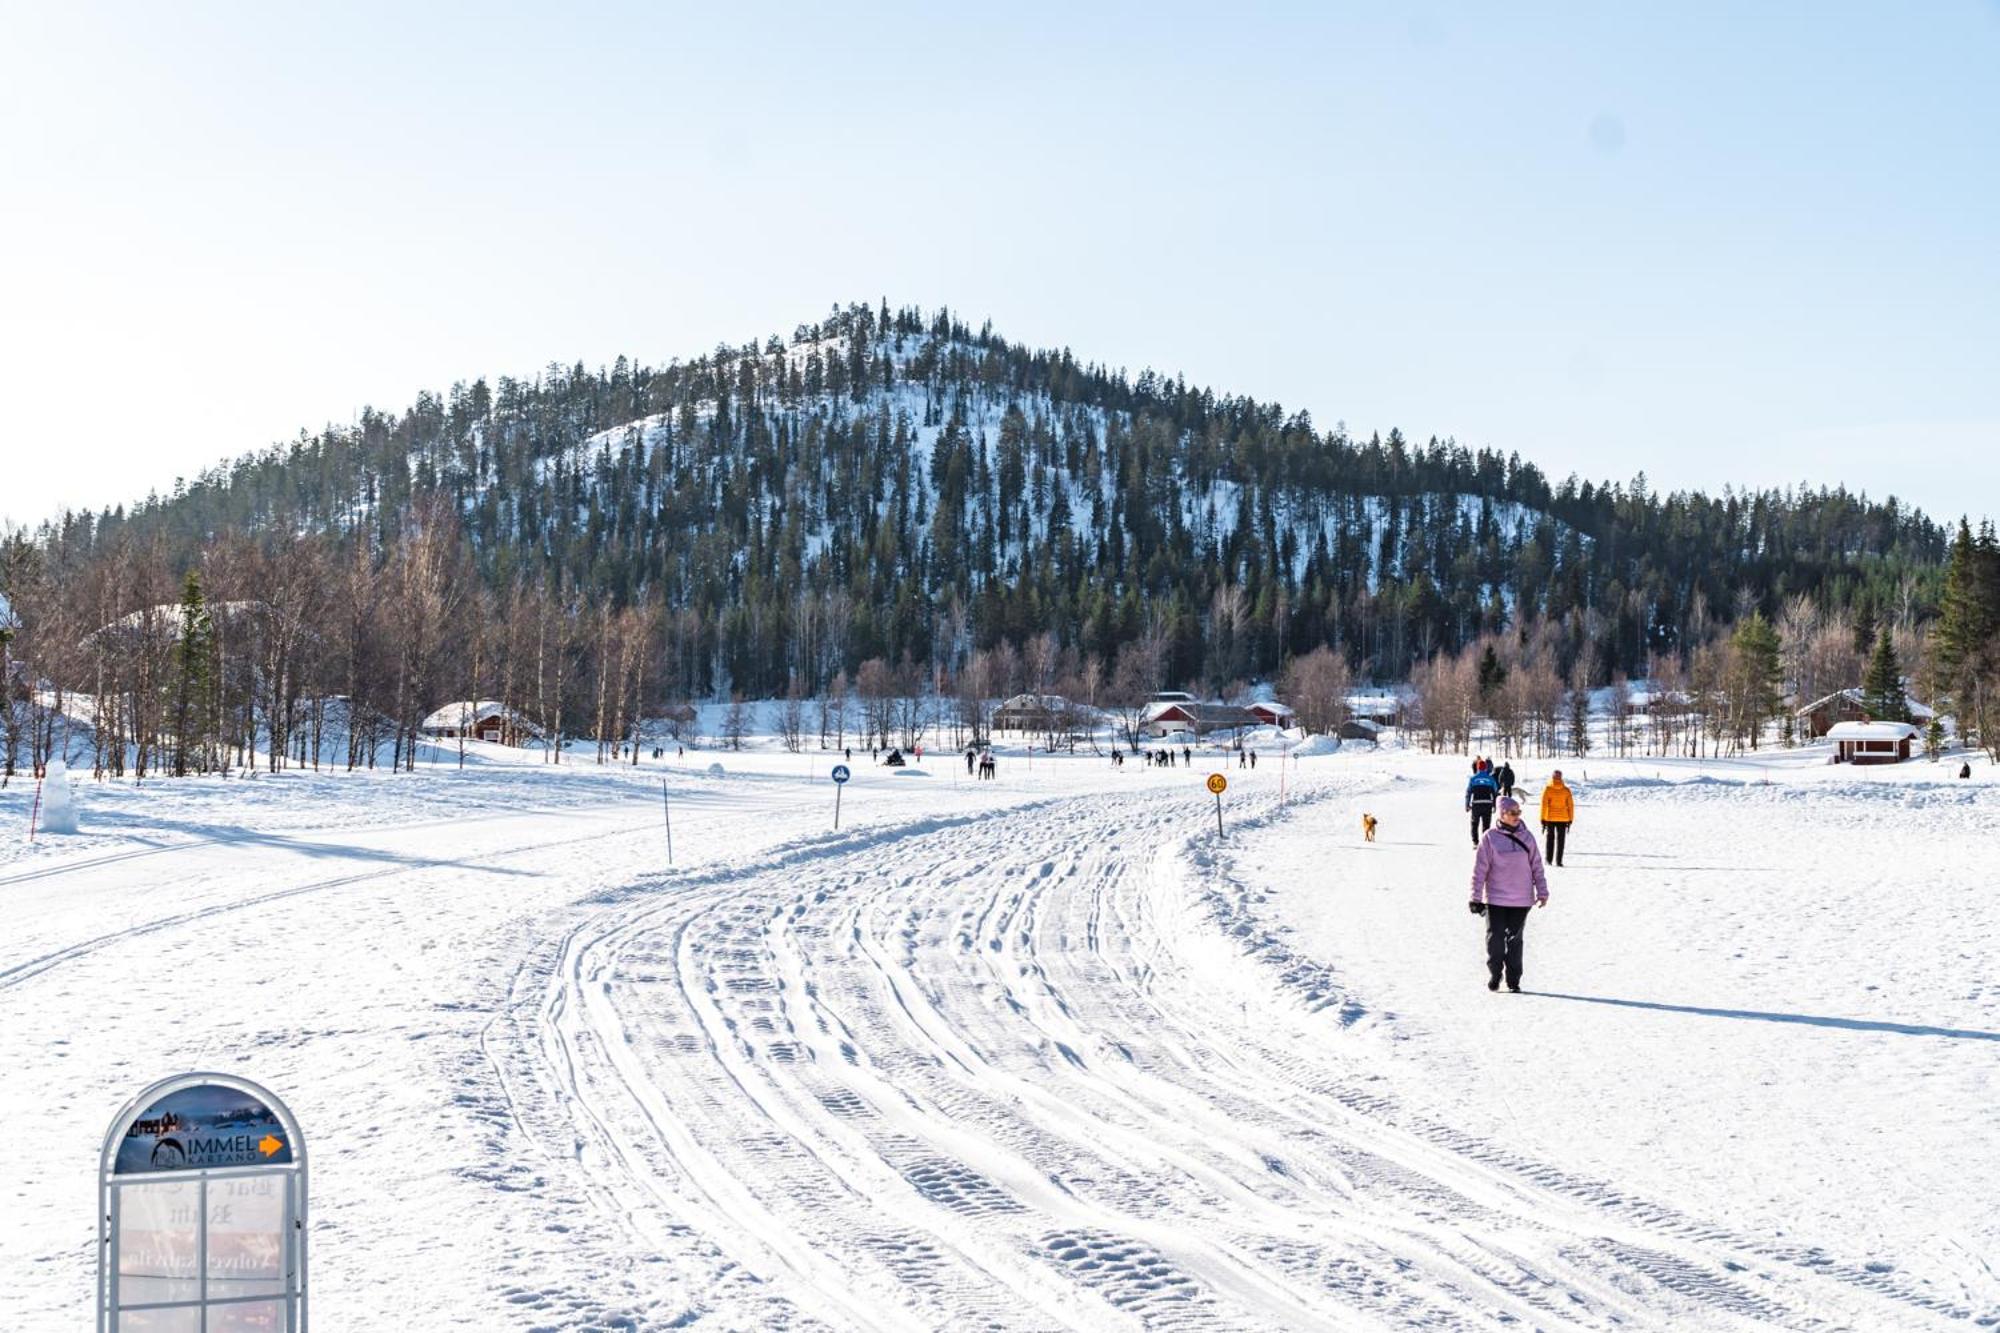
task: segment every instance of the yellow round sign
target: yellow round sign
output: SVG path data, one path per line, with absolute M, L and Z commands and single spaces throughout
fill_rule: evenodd
M 1226 789 L 1227 783 L 1226 779 L 1221 773 L 1216 773 L 1209 776 L 1206 783 L 1208 790 L 1219 795 Z

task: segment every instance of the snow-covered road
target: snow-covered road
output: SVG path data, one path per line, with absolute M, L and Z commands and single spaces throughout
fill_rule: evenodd
M 315 1151 L 315 1311 L 338 1328 L 1550 1328 L 1951 1328 L 1988 1316 L 1995 1293 L 1916 1276 L 1878 1251 L 1796 1244 L 1751 1226 L 1711 1195 L 1639 1188 L 1604 1171 L 1673 1125 L 1610 1125 L 1589 1152 L 1565 1138 L 1589 1107 L 1551 1116 L 1564 1134 L 1497 1137 L 1441 1091 L 1419 998 L 1342 953 L 1341 907 L 1299 910 L 1286 891 L 1344 876 L 1351 811 L 1390 800 L 1406 843 L 1421 800 L 1450 807 L 1449 775 L 1336 760 L 1311 763 L 1281 804 L 1275 774 L 1232 775 L 1229 840 L 1213 845 L 1212 807 L 1187 774 L 1119 773 L 1080 761 L 994 785 L 862 774 L 842 833 L 825 830 L 828 787 L 770 773 L 718 781 L 675 775 L 678 869 L 663 868 L 656 777 L 486 773 L 353 782 L 345 827 L 285 827 L 322 803 L 275 800 L 224 825 L 192 795 L 179 826 L 134 846 L 139 809 L 106 804 L 98 840 L 0 864 L 11 921 L 0 962 L 0 1067 L 31 1080 L 43 1151 L 9 1175 L 14 1225 L 0 1230 L 0 1270 L 15 1276 L 5 1328 L 72 1328 L 88 1307 L 90 1170 L 104 1119 L 130 1089 L 181 1066 L 231 1068 L 288 1096 Z M 1437 975 L 1468 976 L 1455 820 L 1402 873 L 1458 912 L 1458 933 L 1429 943 Z M 1577 1005 L 1570 1043 L 1625 1015 L 1616 1007 Z M 2000 1045 L 1962 1040 L 1975 1087 Z

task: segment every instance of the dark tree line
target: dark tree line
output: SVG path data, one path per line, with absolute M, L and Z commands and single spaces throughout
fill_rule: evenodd
M 422 713 L 496 673 L 532 684 L 537 722 L 574 735 L 682 699 L 820 694 L 873 659 L 928 680 L 961 675 L 975 655 L 1047 639 L 1108 681 L 1142 641 L 1155 683 L 1223 684 L 1270 676 L 1323 647 L 1381 680 L 1511 631 L 1557 643 L 1561 678 L 1645 674 L 1662 655 L 1685 655 L 1753 610 L 1774 621 L 1801 596 L 1831 614 L 1930 618 L 1944 598 L 1947 533 L 1913 510 L 1831 489 L 1657 495 L 1645 483 L 1552 482 L 1516 455 L 1318 429 L 1305 413 L 1014 345 L 958 319 L 885 304 L 836 308 L 824 322 L 668 366 L 550 367 L 532 380 L 478 381 L 236 460 L 130 508 L 71 514 L 10 539 L 8 589 L 39 645 L 36 671 L 106 704 L 100 728 L 126 738 L 209 728 L 146 766 L 221 764 L 265 719 L 301 755 L 329 695 L 353 710 L 357 763 L 381 741 L 405 763 Z M 198 573 L 213 645 L 194 648 L 179 618 L 188 573 Z

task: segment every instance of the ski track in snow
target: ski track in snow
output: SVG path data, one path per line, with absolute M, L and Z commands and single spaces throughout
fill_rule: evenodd
M 1766 1237 L 1460 1128 L 1406 1096 L 1377 1036 L 1402 1022 L 1325 961 L 1301 951 L 1245 856 L 1400 778 L 1337 763 L 1294 785 L 1289 802 L 1254 780 L 1232 787 L 1225 842 L 1187 773 L 1027 790 L 858 781 L 850 829 L 815 833 L 827 787 L 772 780 L 683 786 L 676 828 L 704 857 L 683 870 L 654 869 L 654 787 L 611 781 L 585 802 L 343 829 L 235 831 L 28 865 L 0 888 L 99 895 L 83 913 L 34 897 L 0 959 L 0 1007 L 75 1036 L 100 1019 L 116 1035 L 186 997 L 173 976 L 222 947 L 247 960 L 230 1004 L 271 995 L 248 1034 L 226 1013 L 139 1057 L 181 1059 L 229 1042 L 272 1053 L 316 1142 L 318 1306 L 336 1325 L 536 1329 L 1928 1329 L 1994 1325 L 1994 1315 L 1879 1261 Z M 10 1068 L 40 1062 L 81 1117 L 133 1077 L 118 1054 L 82 1079 L 13 1021 Z M 310 923 L 308 942 L 276 960 L 256 955 L 273 911 Z M 60 1288 L 44 1282 L 13 1329 L 74 1326 Z M 61 1268 L 81 1290 L 90 1245 L 33 1252 L 38 1278 Z M 172 893 L 116 896 L 128 863 L 141 856 Z M 345 977 L 353 940 L 408 955 Z M 47 1224 L 71 1191 L 36 1182 L 34 1221 Z M 399 1094 L 373 1116 L 353 1109 L 377 1091 Z M 340 1152 L 373 1174 L 342 1180 Z M 323 1293 L 345 1280 L 347 1316 Z
M 808 839 L 746 867 L 654 879 L 571 924 L 554 949 L 522 965 L 485 1043 L 520 1129 L 575 1166 L 627 1237 L 758 1282 L 754 1313 L 717 1297 L 728 1326 L 918 1328 L 1690 1327 L 1913 1328 L 1969 1321 L 1976 1313 L 1855 1262 L 1758 1241 L 1458 1132 L 1412 1111 L 1346 1058 L 1313 1014 L 1352 1023 L 1363 1011 L 1325 970 L 1290 954 L 1227 881 L 1227 858 L 1185 838 L 1203 803 L 1148 796 L 1072 798 L 962 821 L 922 821 L 862 839 Z M 1216 980 L 1248 957 L 1298 1001 L 1278 1021 Z M 1254 798 L 1236 805 L 1238 835 L 1296 813 Z M 1234 941 L 1240 953 L 1188 946 L 1206 937 Z

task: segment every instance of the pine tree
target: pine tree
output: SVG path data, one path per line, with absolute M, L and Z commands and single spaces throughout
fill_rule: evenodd
M 1477 679 L 1479 695 L 1483 702 L 1490 700 L 1492 696 L 1506 681 L 1508 674 L 1506 667 L 1500 663 L 1493 645 L 1489 643 L 1479 659 L 1477 666 Z
M 174 688 L 174 750 L 172 771 L 175 776 L 186 776 L 191 769 L 205 769 L 209 746 L 207 702 L 213 677 L 214 632 L 197 571 L 190 570 L 185 579 L 179 615 L 179 637 Z
M 1870 717 L 1879 721 L 1908 722 L 1909 716 L 1900 668 L 1887 626 L 1878 631 L 1873 651 L 1863 680 L 1863 707 Z
M 1854 650 L 1857 656 L 1868 654 L 1874 646 L 1877 633 L 1877 624 L 1872 602 L 1863 597 L 1856 603 L 1853 631 Z
M 1751 750 L 1757 748 L 1765 722 L 1778 711 L 1782 696 L 1782 674 L 1779 639 L 1775 630 L 1760 612 L 1755 612 L 1741 622 L 1732 637 L 1729 687 L 1739 725 L 1738 734 L 1748 739 Z
M 1991 609 L 1983 604 L 1978 552 L 1968 522 L 1962 518 L 1948 559 L 1934 638 L 1937 662 L 1947 675 L 1955 672 L 1978 651 L 1992 632 Z

